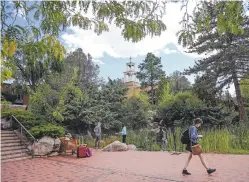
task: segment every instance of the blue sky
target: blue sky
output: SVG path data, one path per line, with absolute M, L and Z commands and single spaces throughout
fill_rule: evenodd
M 163 69 L 166 73 L 166 75 L 169 75 L 176 70 L 181 71 L 185 70 L 183 69 L 194 65 L 194 58 L 187 56 L 183 54 L 179 51 L 175 52 L 177 49 L 175 45 L 173 44 L 169 44 L 165 46 L 165 50 L 167 48 L 173 53 L 167 54 L 162 51 L 156 53 L 157 56 L 161 57 L 161 61 L 163 66 Z M 126 67 L 125 63 L 129 62 L 129 58 L 114 58 L 109 55 L 105 53 L 105 54 L 100 58 L 103 63 L 101 64 L 97 62 L 100 67 L 100 76 L 101 76 L 105 78 L 111 77 L 109 78 L 123 78 L 123 72 L 125 71 Z M 136 63 L 136 69 L 138 65 L 144 60 L 145 56 L 139 56 L 132 58 L 132 61 Z M 189 79 L 190 81 L 194 81 L 194 77 L 190 75 Z

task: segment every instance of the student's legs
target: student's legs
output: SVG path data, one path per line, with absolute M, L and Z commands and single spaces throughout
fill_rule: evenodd
M 202 154 L 200 154 L 198 155 L 201 161 L 201 162 L 206 169 L 210 169 L 207 167 L 207 165 Z
M 123 135 L 122 138 L 122 143 L 126 143 L 126 135 Z
M 189 164 L 191 159 L 192 159 L 192 152 L 190 152 L 189 155 L 188 159 L 185 165 L 184 170 L 186 170 Z
M 95 142 L 95 148 L 97 148 L 98 147 L 99 149 L 99 141 L 100 137 L 98 136 L 97 135 Z

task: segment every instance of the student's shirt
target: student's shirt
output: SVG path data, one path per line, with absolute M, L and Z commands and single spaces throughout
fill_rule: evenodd
M 95 134 L 96 136 L 100 136 L 101 134 L 101 127 L 97 125 L 94 129 Z
M 198 138 L 198 134 L 196 126 L 191 126 L 190 131 L 190 133 L 191 139 L 193 143 L 197 143 Z
M 122 131 L 122 135 L 126 135 L 127 134 L 126 131 L 126 127 L 123 127 Z

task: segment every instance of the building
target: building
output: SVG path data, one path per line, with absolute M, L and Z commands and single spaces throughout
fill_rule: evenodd
M 27 106 L 29 102 L 29 98 L 28 95 L 24 94 L 17 94 L 13 88 L 12 85 L 12 83 L 6 82 L 2 83 L 1 84 L 1 96 L 4 97 L 0 99 L 2 100 L 3 98 L 10 102 L 14 105 L 23 105 Z
M 129 88 L 128 92 L 127 93 L 127 97 L 130 97 L 136 94 L 140 93 L 141 89 L 140 90 L 140 85 L 137 78 L 136 77 L 136 72 L 135 63 L 131 61 L 131 57 L 130 56 L 130 60 L 127 64 L 126 62 L 126 71 L 124 73 L 123 84 Z
M 144 91 L 150 94 L 151 90 L 151 86 L 147 86 L 147 87 L 142 89 L 140 84 L 136 76 L 137 72 L 136 71 L 135 63 L 131 61 L 131 57 L 130 56 L 130 60 L 127 64 L 126 62 L 126 70 L 124 73 L 123 84 L 129 88 L 128 92 L 127 93 L 127 97 L 129 98 L 135 95 L 141 93 L 139 92 Z M 158 87 L 156 84 L 155 89 Z

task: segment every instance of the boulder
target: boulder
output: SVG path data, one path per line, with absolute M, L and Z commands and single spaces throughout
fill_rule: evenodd
M 53 150 L 53 145 L 52 145 L 49 143 L 42 142 L 41 144 L 38 140 L 38 142 L 35 142 L 32 147 L 33 149 L 34 155 L 41 156 L 50 154 Z M 29 146 L 29 149 L 31 149 L 31 146 Z
M 45 136 L 38 141 L 40 143 L 46 143 L 53 146 L 55 143 L 55 139 L 52 138 L 47 136 Z
M 104 151 L 112 152 L 123 151 L 127 151 L 128 148 L 127 145 L 118 141 L 116 141 L 106 146 L 103 150 Z
M 29 150 L 33 149 L 34 155 L 41 156 L 47 155 L 51 154 L 53 156 L 57 155 L 56 152 L 58 153 L 60 149 L 61 141 L 58 139 L 54 139 L 50 137 L 44 136 L 44 137 L 39 140 L 39 141 L 34 143 L 31 147 L 31 145 L 28 146 Z
M 5 118 L 1 118 L 1 129 L 10 129 L 12 127 L 12 123 L 11 120 L 6 120 Z
M 53 152 L 47 156 L 51 157 L 58 156 L 60 154 L 57 152 Z
M 59 138 L 58 138 L 54 140 L 54 147 L 53 152 L 59 152 L 61 144 L 61 142 Z
M 127 145 L 128 150 L 136 151 L 137 149 L 135 145 L 133 144 L 129 144 L 131 145 Z

